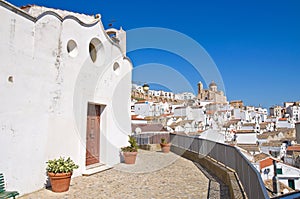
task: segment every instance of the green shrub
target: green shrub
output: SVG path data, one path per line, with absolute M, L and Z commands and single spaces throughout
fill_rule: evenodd
M 161 138 L 161 143 L 163 144 L 167 144 L 166 139 L 165 138 Z
M 61 157 L 58 159 L 48 160 L 47 165 L 47 172 L 54 173 L 64 173 L 73 172 L 73 170 L 79 168 L 79 166 L 74 163 L 73 160 L 70 159 L 70 157 L 66 159 Z
M 129 136 L 129 140 L 128 141 L 130 145 L 130 146 L 123 147 L 120 149 L 124 152 L 137 152 L 138 148 L 138 146 L 136 140 L 133 136 Z

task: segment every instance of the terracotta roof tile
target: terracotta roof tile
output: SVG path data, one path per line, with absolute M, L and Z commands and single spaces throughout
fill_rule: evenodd
M 236 134 L 240 134 L 249 133 L 257 133 L 255 131 L 251 130 L 240 130 L 236 131 Z
M 265 159 L 269 157 L 270 157 L 270 155 L 263 153 L 258 154 L 254 155 L 254 161 L 257 162 Z
M 289 119 L 285 118 L 279 118 L 279 121 L 287 121 Z
M 287 149 L 287 151 L 299 151 L 300 153 L 300 145 L 295 145 L 293 146 L 289 146 Z

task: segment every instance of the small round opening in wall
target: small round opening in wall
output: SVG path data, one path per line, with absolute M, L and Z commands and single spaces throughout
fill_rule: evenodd
M 90 42 L 89 47 L 90 56 L 93 62 L 96 62 L 97 58 L 97 51 L 95 46 L 92 42 L 91 44 Z
M 113 66 L 113 70 L 118 76 L 120 72 L 120 66 L 116 61 Z
M 72 57 L 76 57 L 78 54 L 78 48 L 76 42 L 73 40 L 69 40 L 67 44 L 67 50 L 68 54 Z
M 8 82 L 13 83 L 14 79 L 13 80 L 13 76 L 9 76 L 8 78 Z
M 100 57 L 104 57 L 104 49 L 103 45 L 99 39 L 95 38 L 93 38 L 89 44 L 89 51 L 90 57 L 93 62 L 98 65 L 101 65 L 103 63 L 104 59 L 100 59 Z

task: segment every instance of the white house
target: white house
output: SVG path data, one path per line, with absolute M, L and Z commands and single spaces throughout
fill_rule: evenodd
M 185 92 L 181 93 L 175 94 L 175 99 L 180 100 L 191 100 L 195 98 L 196 97 L 193 93 L 189 92 Z
M 295 128 L 295 125 L 293 121 L 291 121 L 287 118 L 278 118 L 276 122 L 276 128 Z
M 163 103 L 164 102 L 156 103 L 151 102 L 145 101 L 147 102 L 136 102 L 134 105 L 134 110 L 135 114 L 143 116 L 159 116 L 165 113 L 168 113 L 169 109 L 169 106 L 167 102 Z
M 197 122 L 205 122 L 207 117 L 207 115 L 205 113 L 205 109 L 202 107 L 196 106 L 192 106 L 187 113 L 187 120 L 193 120 Z
M 288 114 L 289 114 L 291 119 L 295 122 L 298 122 L 300 119 L 300 107 L 295 105 L 287 107 L 286 111 L 287 113 Z
M 1 20 L 0 29 L 0 88 L 1 92 L 0 105 L 0 153 L 1 159 L 0 170 L 5 176 L 7 184 L 7 189 L 14 189 L 23 194 L 43 188 L 47 180 L 46 171 L 46 160 L 62 156 L 70 157 L 81 167 L 74 171 L 74 176 L 96 172 L 106 167 L 114 165 L 120 162 L 120 147 L 128 144 L 127 135 L 131 132 L 130 119 L 130 100 L 132 64 L 126 56 L 126 31 L 113 29 L 104 30 L 100 15 L 90 16 L 36 6 L 27 6 L 20 9 L 6 2 L 0 0 L 0 16 Z
M 174 110 L 174 116 L 177 117 L 186 117 L 192 109 L 190 108 L 192 107 L 187 106 L 184 106 L 180 107 L 176 107 Z
M 237 144 L 257 144 L 258 138 L 257 140 L 257 135 L 255 131 L 246 131 L 240 130 L 236 132 L 236 140 Z
M 278 180 L 291 188 L 295 190 L 300 190 L 300 169 L 296 168 L 280 162 L 278 162 L 277 165 L 277 172 Z M 262 173 L 261 175 L 263 180 L 271 179 L 273 176 L 274 170 L 274 166 L 272 165 L 270 165 L 259 169 L 263 172 Z M 267 172 L 264 171 L 268 171 L 268 175 Z

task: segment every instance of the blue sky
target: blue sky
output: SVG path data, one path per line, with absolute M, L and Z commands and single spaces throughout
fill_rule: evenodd
M 293 101 L 300 100 L 300 86 L 299 82 L 300 66 L 300 0 L 280 0 L 218 1 L 188 0 L 182 1 L 154 0 L 150 1 L 132 0 L 128 1 L 110 0 L 63 1 L 53 0 L 49 1 L 33 0 L 8 0 L 13 4 L 19 6 L 29 4 L 34 4 L 88 14 L 101 13 L 103 23 L 107 27 L 111 20 L 115 20 L 114 27 L 122 26 L 126 30 L 144 27 L 159 27 L 171 29 L 182 33 L 192 38 L 202 45 L 214 61 L 222 76 L 228 100 L 242 99 L 247 105 L 261 105 L 266 107 L 286 101 Z M 145 49 L 128 53 L 135 66 L 150 63 L 160 63 L 173 68 L 181 73 L 188 79 L 194 90 L 198 81 L 203 81 L 201 75 L 197 75 L 190 63 L 179 56 L 169 52 L 155 49 Z M 170 89 L 176 92 L 191 89 L 183 86 Z M 134 77 L 136 81 L 143 81 L 143 76 Z M 176 82 L 176 78 L 165 76 L 172 81 Z M 127 40 L 129 45 L 131 41 Z M 145 74 L 149 76 L 154 74 Z

